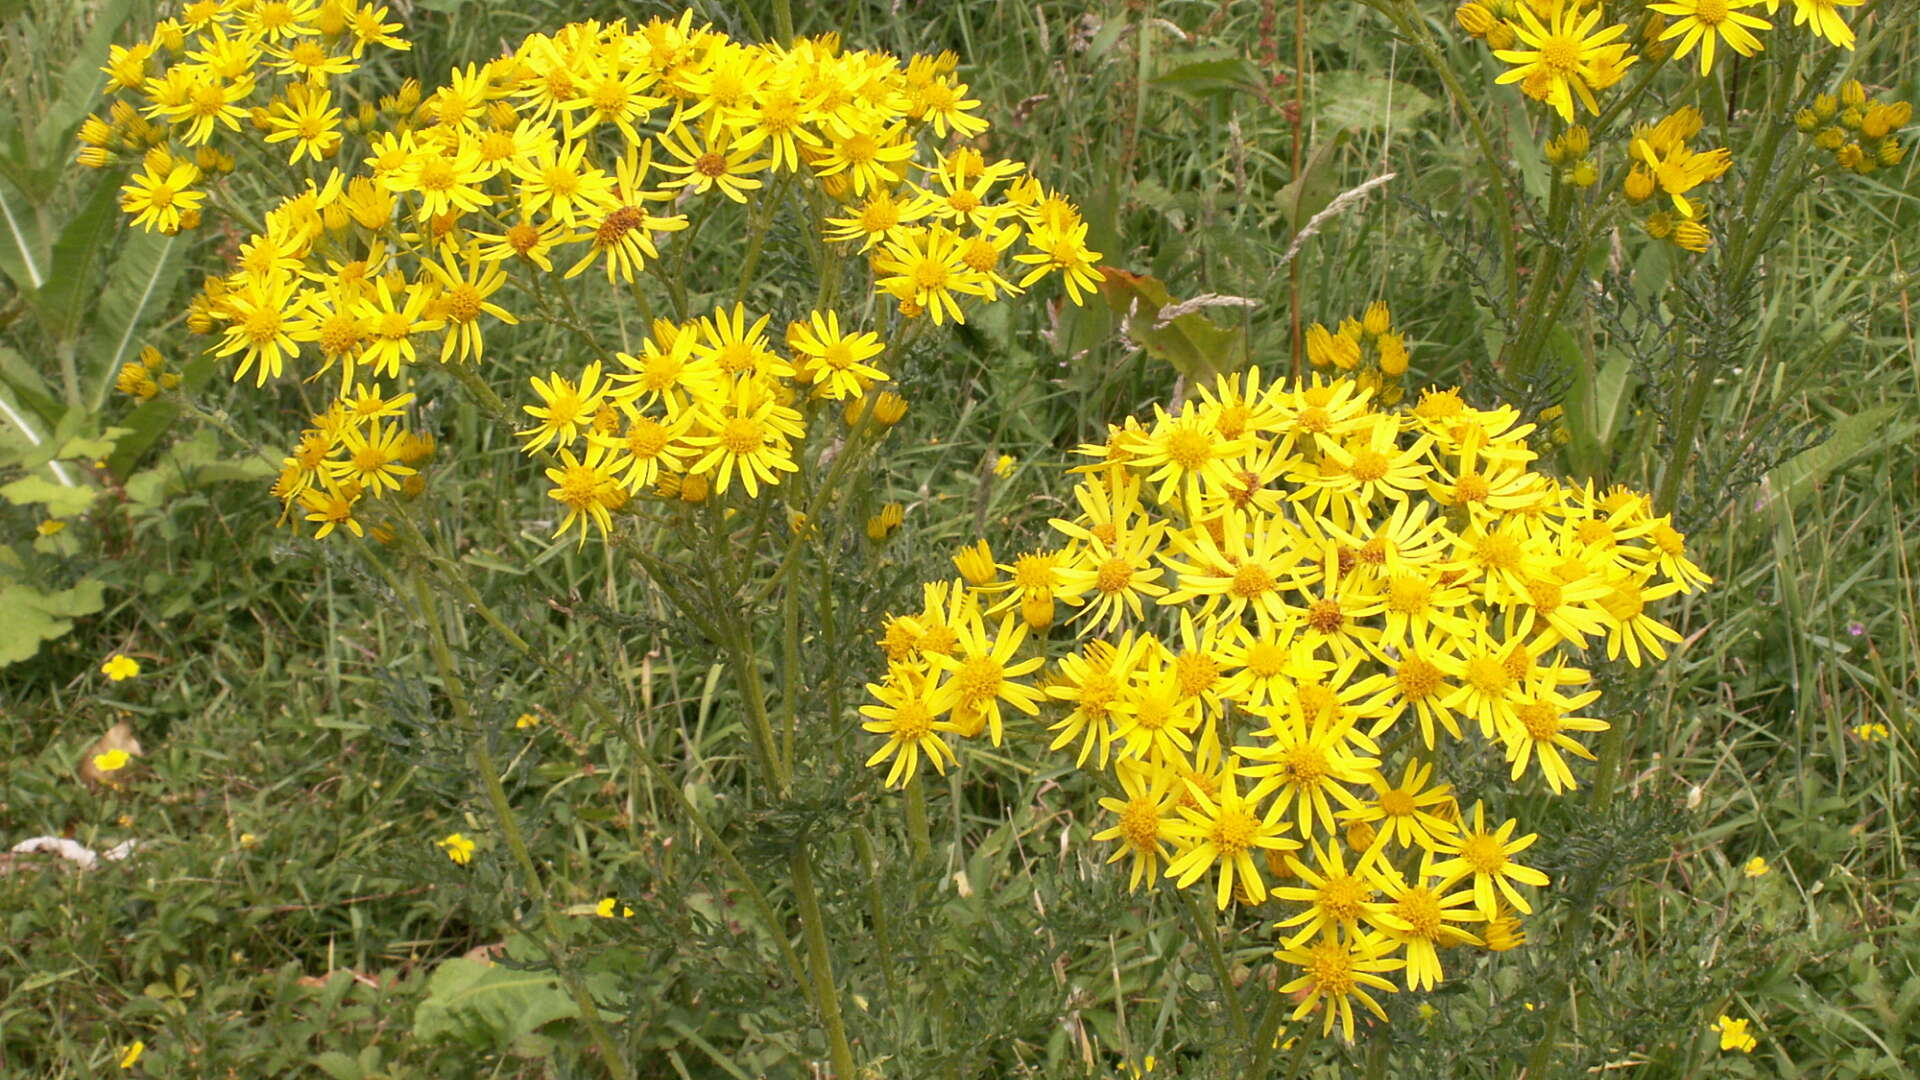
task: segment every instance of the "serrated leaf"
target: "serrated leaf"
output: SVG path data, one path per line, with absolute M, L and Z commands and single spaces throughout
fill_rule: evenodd
M 121 222 L 117 196 L 123 173 L 119 170 L 101 175 L 92 193 L 63 228 L 53 250 L 47 279 L 34 297 L 33 305 L 46 333 L 58 342 L 77 338 L 83 321 L 97 301 L 96 266 Z
M 137 353 L 138 335 L 148 314 L 170 296 L 183 266 L 180 256 L 185 248 L 178 236 L 133 229 L 127 235 L 110 270 L 92 326 L 88 352 L 95 385 L 90 397 L 92 412 L 100 411 L 121 366 Z
M 1368 130 L 1388 128 L 1403 130 L 1411 127 L 1437 107 L 1435 99 L 1410 85 L 1375 74 L 1358 71 L 1340 71 L 1317 75 L 1313 81 L 1314 113 L 1322 126 Z

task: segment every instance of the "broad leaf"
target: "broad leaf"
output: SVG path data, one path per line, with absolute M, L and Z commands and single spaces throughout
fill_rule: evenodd
M 1318 75 L 1313 81 L 1314 113 L 1322 126 L 1376 130 L 1390 127 L 1396 130 L 1407 130 L 1437 107 L 1435 99 L 1407 84 L 1378 75 L 1355 71 L 1341 71 Z
M 91 333 L 88 354 L 93 363 L 95 386 L 90 396 L 92 412 L 100 411 L 122 365 L 138 353 L 139 332 L 149 313 L 167 300 L 180 276 L 184 246 L 177 236 L 139 230 L 130 230 L 109 273 Z
M 427 997 L 416 1007 L 413 1036 L 424 1041 L 447 1039 L 471 1045 L 503 1049 L 549 1022 L 578 1017 L 578 1007 L 553 975 L 511 968 L 465 957 L 456 957 L 441 964 L 430 977 Z
M 1126 334 L 1156 358 L 1168 363 L 1192 381 L 1239 369 L 1248 362 L 1247 334 L 1242 321 L 1223 328 L 1201 311 L 1193 311 L 1176 316 L 1161 326 L 1160 311 L 1175 303 L 1162 281 L 1109 266 L 1101 268 L 1105 278 L 1099 287 L 1112 310 L 1124 320 Z
M 98 612 L 104 605 L 104 584 L 96 580 L 86 580 L 68 590 L 46 593 L 23 583 L 0 583 L 0 610 L 8 614 L 0 620 L 0 667 L 27 660 L 36 654 L 43 643 L 57 639 L 71 630 L 74 619 Z
M 62 230 L 53 250 L 48 276 L 33 301 L 43 328 L 56 342 L 76 339 L 85 320 L 94 310 L 99 298 L 95 279 L 97 264 L 121 223 L 117 197 L 122 173 L 115 171 L 101 175 L 93 191 Z

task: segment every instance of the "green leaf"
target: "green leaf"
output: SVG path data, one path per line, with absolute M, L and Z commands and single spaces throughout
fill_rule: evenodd
M 29 230 L 35 223 L 34 210 L 27 200 L 8 182 L 0 181 L 0 228 L 5 230 L 0 237 L 0 271 L 4 271 L 22 294 L 32 294 L 43 284 L 45 275 L 38 252 L 40 245 L 36 238 L 29 236 Z
M 1226 95 L 1238 91 L 1245 91 L 1257 84 L 1257 70 L 1250 60 L 1232 58 L 1203 60 L 1181 64 L 1151 79 L 1152 85 L 1183 94 L 1201 97 Z
M 138 353 L 138 333 L 148 312 L 169 298 L 183 267 L 180 257 L 185 249 L 177 236 L 132 229 L 127 236 L 111 268 L 94 318 L 89 320 L 92 327 L 88 355 L 94 366 L 95 387 L 90 397 L 90 411 L 98 412 L 103 406 L 121 366 Z
M 1821 481 L 1869 453 L 1904 444 L 1920 427 L 1920 423 L 1901 418 L 1901 406 L 1888 404 L 1868 409 L 1839 421 L 1828 439 L 1782 463 L 1766 475 L 1766 489 L 1773 500 L 1790 509 L 1806 497 Z
M 345 1053 L 338 1051 L 329 1051 L 319 1055 L 313 1059 L 313 1065 L 334 1080 L 362 1080 L 364 1074 L 357 1061 Z
M 1280 219 L 1288 224 L 1291 230 L 1296 231 L 1315 214 L 1326 207 L 1339 192 L 1334 161 L 1337 152 L 1351 137 L 1347 131 L 1342 130 L 1312 150 L 1299 175 L 1293 178 L 1276 196 L 1276 204 Z
M 520 970 L 459 956 L 442 963 L 430 977 L 427 996 L 415 1010 L 413 1036 L 424 1041 L 447 1039 L 473 1045 L 503 1049 L 546 1024 L 579 1016 L 578 1008 L 553 975 Z
M 39 372 L 12 349 L 0 345 L 0 382 L 12 389 L 18 402 L 37 415 L 37 419 L 47 427 L 55 426 L 66 410 L 56 397 Z M 39 442 L 40 433 L 36 431 L 29 441 Z
M 1100 290 L 1115 314 L 1126 320 L 1126 333 L 1156 358 L 1170 364 L 1192 381 L 1243 368 L 1249 359 L 1246 329 L 1243 321 L 1222 328 L 1200 310 L 1181 314 L 1161 325 L 1160 311 L 1175 302 L 1162 281 L 1150 276 L 1138 275 L 1113 267 L 1105 267 Z
M 131 0 L 108 0 L 97 8 L 95 20 L 84 41 L 62 71 L 56 95 L 36 122 L 34 136 L 36 154 L 42 167 L 65 160 L 70 153 L 73 134 L 82 120 L 94 106 L 106 76 L 101 69 L 109 53 L 109 47 L 131 10 Z
M 37 475 L 17 479 L 0 487 L 0 498 L 16 505 L 45 504 L 49 516 L 59 518 L 73 517 L 86 512 L 95 497 L 96 489 L 90 486 L 66 486 Z
M 63 229 L 54 247 L 48 277 L 33 302 L 46 333 L 59 342 L 77 338 L 81 326 L 98 301 L 95 267 L 121 223 L 117 199 L 122 173 L 117 171 L 102 175 L 89 197 Z
M 89 578 L 69 590 L 47 593 L 25 584 L 13 583 L 0 584 L 0 611 L 7 611 L 7 617 L 0 620 L 0 667 L 29 659 L 37 653 L 43 643 L 57 639 L 71 630 L 73 619 L 96 613 L 104 606 L 104 583 Z
M 1389 128 L 1406 131 L 1438 106 L 1436 100 L 1410 85 L 1378 75 L 1357 71 L 1339 71 L 1316 76 L 1312 85 L 1314 97 L 1313 113 L 1322 126 L 1368 130 Z

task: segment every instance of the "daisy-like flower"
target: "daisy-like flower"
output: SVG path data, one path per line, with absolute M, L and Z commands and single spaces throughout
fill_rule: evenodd
M 1179 807 L 1182 820 L 1167 827 L 1184 850 L 1167 866 L 1166 876 L 1176 878 L 1176 886 L 1185 889 L 1217 865 L 1216 908 L 1224 910 L 1234 893 L 1236 881 L 1254 903 L 1264 901 L 1268 891 L 1253 856 L 1257 852 L 1298 850 L 1299 842 L 1282 835 L 1286 829 L 1279 804 L 1272 804 L 1262 814 L 1256 794 L 1243 797 L 1238 793 L 1238 779 L 1241 774 L 1238 757 L 1229 758 L 1218 779 L 1217 787 L 1211 793 L 1188 781 L 1187 786 L 1193 805 Z
M 936 326 L 946 321 L 965 323 L 958 296 L 984 296 L 988 288 L 966 264 L 962 256 L 960 238 L 944 226 L 908 232 L 888 240 L 882 252 L 873 260 L 878 279 L 875 284 L 904 303 L 928 314 Z
M 545 474 L 556 486 L 548 492 L 549 496 L 567 508 L 567 514 L 553 535 L 556 539 L 563 536 L 578 523 L 579 541 L 584 546 L 589 519 L 604 538 L 611 533 L 611 511 L 625 505 L 629 496 L 616 475 L 615 461 L 605 446 L 589 443 L 583 457 L 577 457 L 568 447 L 560 450 L 560 466 L 545 469 Z
M 1417 847 L 1428 853 L 1435 852 L 1458 831 L 1453 823 L 1437 812 L 1453 800 L 1452 786 L 1444 783 L 1430 786 L 1434 765 L 1409 759 L 1396 786 L 1376 769 L 1368 779 L 1376 798 L 1339 814 L 1343 824 L 1366 823 L 1375 828 L 1376 846 L 1392 843 L 1409 848 Z
M 1169 792 L 1177 781 L 1175 771 L 1131 759 L 1123 759 L 1115 769 L 1126 798 L 1102 797 L 1098 804 L 1118 818 L 1113 825 L 1091 837 L 1096 841 L 1114 840 L 1120 843 L 1108 859 L 1109 863 L 1131 856 L 1129 892 L 1136 891 L 1143 880 L 1151 882 L 1159 878 L 1162 861 L 1167 859 L 1174 804 Z
M 750 380 L 739 383 L 723 404 L 698 415 L 709 434 L 688 437 L 687 444 L 703 452 L 688 470 L 692 475 L 716 471 L 715 491 L 724 495 L 736 473 L 750 498 L 758 497 L 760 486 L 780 484 L 780 473 L 798 472 L 790 441 L 804 436 L 804 424 L 798 412 L 779 403 L 769 392 Z
M 1077 306 L 1083 303 L 1083 295 L 1090 294 L 1106 276 L 1098 267 L 1102 254 L 1089 248 L 1086 242 L 1088 227 L 1084 220 L 1057 227 L 1044 225 L 1029 232 L 1026 239 L 1033 251 L 1015 255 L 1014 260 L 1033 267 L 1018 281 L 1021 288 L 1026 288 L 1053 272 L 1060 272 L 1071 302 Z
M 1563 752 L 1592 761 L 1595 755 L 1571 736 L 1569 732 L 1597 732 L 1606 730 L 1609 725 L 1605 721 L 1568 714 L 1597 700 L 1601 692 L 1593 689 L 1571 697 L 1561 694 L 1555 686 L 1555 679 L 1550 675 L 1513 704 L 1513 720 L 1501 730 L 1511 768 L 1510 779 L 1517 781 L 1523 775 L 1530 760 L 1537 759 L 1539 770 L 1555 795 L 1574 788 L 1576 784 Z
M 1419 869 L 1410 879 L 1393 872 L 1381 876 L 1387 906 L 1380 919 L 1387 924 L 1384 934 L 1401 945 L 1406 959 L 1406 987 L 1411 991 L 1434 988 L 1444 977 L 1438 950 L 1462 944 L 1481 945 L 1482 940 L 1453 923 L 1482 921 L 1485 917 L 1472 906 L 1473 895 L 1469 889 L 1449 893 L 1437 884 L 1431 869 L 1431 854 L 1423 854 Z
M 1090 642 L 1084 652 L 1071 654 L 1060 660 L 1045 690 L 1048 697 L 1071 705 L 1071 711 L 1048 729 L 1058 733 L 1048 747 L 1051 751 L 1079 742 L 1076 767 L 1083 766 L 1097 746 L 1099 767 L 1105 769 L 1118 724 L 1131 709 L 1128 692 L 1130 680 L 1148 649 L 1148 639 L 1127 633 L 1116 643 L 1101 641 Z
M 745 204 L 747 192 L 763 187 L 763 182 L 754 175 L 768 170 L 771 159 L 753 157 L 759 142 L 751 136 L 736 136 L 724 128 L 710 132 L 698 141 L 687 127 L 681 126 L 660 135 L 659 143 L 675 161 L 658 163 L 658 169 L 677 177 L 662 184 L 666 189 L 685 188 L 699 195 L 715 189 L 732 201 Z
M 1302 910 L 1278 924 L 1279 928 L 1299 927 L 1282 941 L 1283 948 L 1296 947 L 1317 936 L 1353 938 L 1363 922 L 1384 930 L 1392 921 L 1381 919 L 1387 905 L 1376 899 L 1382 887 L 1378 847 L 1362 852 L 1350 871 L 1345 864 L 1344 846 L 1337 842 L 1326 845 L 1312 844 L 1313 864 L 1288 854 L 1286 863 L 1303 885 L 1275 887 L 1273 896 L 1305 905 Z
M 1651 11 L 1674 17 L 1676 21 L 1661 34 L 1661 42 L 1678 37 L 1682 39 L 1675 53 L 1675 59 L 1683 59 L 1698 46 L 1700 53 L 1701 75 L 1710 74 L 1718 42 L 1723 38 L 1728 48 L 1743 56 L 1752 56 L 1763 49 L 1762 42 L 1752 31 L 1770 29 L 1770 24 L 1764 19 L 1744 13 L 1741 9 L 1759 4 L 1763 0 L 1667 0 L 1649 5 Z
M 550 145 L 511 166 L 523 215 L 530 217 L 544 209 L 553 220 L 571 227 L 579 218 L 603 212 L 615 204 L 614 179 L 601 169 L 585 163 L 586 141 L 577 141 Z
M 447 251 L 441 260 L 422 259 L 423 264 L 442 289 L 433 302 L 435 310 L 447 327 L 440 356 L 442 362 L 480 360 L 485 346 L 479 317 L 484 314 L 511 325 L 519 323 L 513 314 L 489 299 L 506 281 L 507 275 L 498 264 L 481 258 L 474 247 L 470 246 L 463 251 Z
M 996 630 L 989 631 L 986 621 L 976 614 L 952 624 L 957 643 L 951 653 L 927 655 L 934 668 L 946 675 L 937 696 L 942 711 L 952 711 L 957 730 L 971 738 L 984 724 L 995 747 L 1001 745 L 1003 733 L 1002 701 L 1027 715 L 1035 715 L 1045 694 L 1018 679 L 1040 668 L 1044 658 L 1012 659 L 1029 631 L 1011 615 L 1003 616 Z
M 154 169 L 151 163 L 145 163 L 140 173 L 130 178 L 121 190 L 120 203 L 123 212 L 134 215 L 132 224 L 167 234 L 178 232 L 184 215 L 197 213 L 207 194 L 190 189 L 200 178 L 200 170 L 191 162 L 180 160 L 163 169 Z
M 908 666 L 892 666 L 885 681 L 865 687 L 878 703 L 860 706 L 860 713 L 869 719 L 861 725 L 868 732 L 887 736 L 887 740 L 865 763 L 871 767 L 893 758 L 885 784 L 889 787 L 903 786 L 918 773 L 919 762 L 922 756 L 943 776 L 947 765 L 957 763 L 952 749 L 941 736 L 958 728 L 952 721 L 940 719 L 944 710 L 931 674 Z
M 1807 25 L 1817 35 L 1824 37 L 1834 45 L 1851 50 L 1856 46 L 1855 34 L 1838 11 L 1839 7 L 1857 7 L 1864 4 L 1866 0 L 1791 0 L 1794 10 L 1794 26 Z M 1766 0 L 1769 15 L 1776 11 L 1779 0 Z
M 344 460 L 328 462 L 329 476 L 340 487 L 367 491 L 377 497 L 385 490 L 399 491 L 404 477 L 415 475 L 416 470 L 404 464 L 402 450 L 406 433 L 399 425 L 387 426 L 376 420 L 365 428 L 351 427 L 342 435 L 342 444 L 349 456 Z
M 298 354 L 299 347 L 292 333 L 298 326 L 305 303 L 304 296 L 296 290 L 296 281 L 288 275 L 274 273 L 263 279 L 249 275 L 240 288 L 228 292 L 222 300 L 229 320 L 216 355 L 227 356 L 240 353 L 241 359 L 234 376 L 236 382 L 251 369 L 255 371 L 257 386 L 281 374 L 285 360 Z
M 683 440 L 693 421 L 693 413 L 684 410 L 678 416 L 659 418 L 632 414 L 624 431 L 617 435 L 589 433 L 588 440 L 606 445 L 616 453 L 615 468 L 622 473 L 622 483 L 632 492 L 641 492 L 656 483 L 663 472 L 684 472 L 686 458 L 692 451 Z
M 1599 3 L 1584 11 L 1579 3 L 1556 5 L 1543 24 L 1530 3 L 1515 5 L 1520 22 L 1513 26 L 1515 36 L 1526 48 L 1494 50 L 1496 58 L 1517 66 L 1496 78 L 1499 84 L 1520 83 L 1526 94 L 1553 107 L 1567 123 L 1573 123 L 1575 98 L 1592 114 L 1600 111 L 1592 92 L 1594 62 L 1623 51 L 1607 44 L 1627 32 L 1625 23 L 1599 29 L 1602 13 Z
M 1396 986 L 1382 975 L 1403 968 L 1405 960 L 1389 957 L 1395 943 L 1381 935 L 1363 932 L 1347 940 L 1325 937 L 1304 946 L 1276 950 L 1276 957 L 1303 970 L 1300 975 L 1277 988 L 1279 993 L 1298 996 L 1300 1002 L 1291 1016 L 1297 1020 L 1324 1009 L 1322 1035 L 1327 1035 L 1337 1023 L 1346 1042 L 1353 1042 L 1353 1002 L 1357 1000 L 1383 1022 L 1387 1016 L 1370 991 L 1396 992 Z
M 301 83 L 288 86 L 286 99 L 275 104 L 268 117 L 269 132 L 265 137 L 266 143 L 293 142 L 292 164 L 297 164 L 306 156 L 317 162 L 333 155 L 342 141 L 340 109 L 331 107 L 329 92 L 322 88 Z
M 115 654 L 103 663 L 100 670 L 110 681 L 117 682 L 138 676 L 141 672 L 141 666 L 137 660 L 123 654 Z
M 442 320 L 428 316 L 429 290 L 413 285 L 405 287 L 401 298 L 396 299 L 386 276 L 377 279 L 374 297 L 356 302 L 355 311 L 367 336 L 367 343 L 360 360 L 385 378 L 397 378 L 401 367 L 417 362 L 417 352 L 412 340 L 414 335 L 439 330 L 444 324 Z
M 1483 804 L 1475 803 L 1472 828 L 1463 830 L 1458 839 L 1442 847 L 1441 854 L 1453 856 L 1433 866 L 1432 871 L 1442 882 L 1440 889 L 1471 876 L 1475 906 L 1490 918 L 1497 916 L 1500 897 L 1522 914 L 1531 914 L 1533 909 L 1524 895 L 1515 888 L 1516 883 L 1544 887 L 1550 883 L 1546 874 L 1513 861 L 1513 856 L 1531 846 L 1537 839 L 1536 833 L 1513 839 L 1517 823 L 1510 819 L 1492 831 L 1486 827 Z
M 835 400 L 861 396 L 869 383 L 887 380 L 889 375 L 866 362 L 885 352 L 885 344 L 873 332 L 843 333 L 836 311 L 811 312 L 807 321 L 793 323 L 787 334 L 788 345 L 803 359 L 799 367 L 799 378 L 814 385 L 816 394 Z
M 526 441 L 524 450 L 531 455 L 554 441 L 557 449 L 571 446 L 583 428 L 591 425 L 595 413 L 608 399 L 609 387 L 600 381 L 601 365 L 596 360 L 587 365 L 577 385 L 554 371 L 544 383 L 537 375 L 528 380 L 543 404 L 522 406 L 523 410 L 540 421 L 535 427 L 514 432 Z

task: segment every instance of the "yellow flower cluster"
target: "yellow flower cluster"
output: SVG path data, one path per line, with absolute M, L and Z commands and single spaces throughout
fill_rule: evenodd
M 405 50 L 411 46 L 395 34 L 401 26 L 386 21 L 389 8 L 355 0 L 194 0 L 158 24 L 148 40 L 111 48 L 105 69 L 113 101 L 105 116 L 90 115 L 80 128 L 78 161 L 92 167 L 107 167 L 123 157 L 138 157 L 142 167 L 122 188 L 122 207 L 137 225 L 167 233 L 199 226 L 206 192 L 195 188 L 206 175 L 232 171 L 236 160 L 219 144 L 253 130 L 264 131 L 266 144 L 291 142 L 292 162 L 333 158 L 342 143 L 341 110 L 332 106 L 331 80 L 358 70 L 370 49 Z
M 1456 9 L 1456 22 L 1471 36 L 1486 41 L 1498 59 L 1516 66 L 1496 79 L 1500 84 L 1517 83 L 1526 95 L 1551 106 L 1569 123 L 1573 122 L 1576 102 L 1593 114 L 1601 111 L 1594 94 L 1613 86 L 1638 59 L 1630 43 L 1617 40 L 1629 32 L 1626 23 L 1605 24 L 1604 3 L 1581 0 L 1468 0 Z M 1710 73 L 1720 46 L 1750 58 L 1765 49 L 1758 33 L 1772 30 L 1772 24 L 1748 10 L 1763 4 L 1771 15 L 1783 0 L 1666 0 L 1645 5 L 1648 15 L 1636 34 L 1642 53 L 1665 56 L 1666 43 L 1677 41 L 1676 60 L 1697 52 L 1702 76 Z M 1853 49 L 1856 38 L 1838 8 L 1860 6 L 1865 0 L 1791 0 L 1795 26 L 1806 25 L 1811 33 L 1842 48 Z
M 137 358 L 124 364 L 116 374 L 115 383 L 116 389 L 140 402 L 151 400 L 163 389 L 171 389 L 179 385 L 182 376 L 178 373 L 166 370 L 166 363 L 161 353 L 151 345 L 142 348 Z
M 1372 393 L 1385 404 L 1397 404 L 1403 393 L 1397 381 L 1406 373 L 1410 359 L 1404 336 L 1392 328 L 1390 307 L 1383 301 L 1376 301 L 1369 305 L 1361 318 L 1344 318 L 1332 331 L 1317 321 L 1306 330 L 1305 343 L 1308 360 L 1315 368 L 1353 374 L 1360 388 Z
M 1711 234 L 1700 219 L 1705 209 L 1686 195 L 1702 184 L 1719 180 L 1731 166 L 1731 153 L 1726 147 L 1696 152 L 1690 145 L 1705 123 L 1699 110 L 1689 105 L 1676 110 L 1651 128 L 1636 132 L 1632 144 L 1633 163 L 1622 184 L 1628 202 L 1640 205 L 1658 192 L 1668 195 L 1674 211 L 1656 210 L 1643 223 L 1648 235 L 1667 241 L 1684 250 L 1701 254 L 1712 244 Z
M 909 319 L 963 322 L 967 306 L 1010 298 L 1057 272 L 1076 304 L 1101 278 L 1080 212 L 1013 161 L 991 160 L 972 142 L 987 130 L 950 54 L 910 60 L 845 48 L 832 34 L 782 45 L 739 43 L 684 14 L 640 24 L 584 22 L 527 38 L 506 57 L 453 70 L 448 83 L 424 95 L 411 83 L 348 126 L 371 136 L 358 175 L 324 165 L 343 145 L 327 79 L 350 71 L 366 46 L 404 47 L 381 9 L 310 0 L 200 0 L 108 64 L 116 88 L 146 95 L 148 108 L 88 122 L 82 157 L 103 164 L 117 147 L 151 146 L 146 174 L 133 179 L 123 201 L 138 225 L 169 230 L 191 224 L 206 193 L 190 190 L 202 167 L 167 149 L 175 141 L 210 152 L 210 138 L 247 121 L 316 170 L 239 249 L 236 269 L 209 282 L 187 315 L 190 328 L 221 335 L 216 350 L 262 384 L 306 356 L 311 378 L 338 369 L 339 393 L 285 460 L 274 494 L 326 534 L 338 526 L 363 535 L 355 513 L 363 498 L 419 488 L 415 465 L 433 445 L 394 424 L 422 356 L 453 366 L 485 359 L 488 323 L 517 324 L 529 297 L 549 320 L 548 293 L 596 264 L 640 298 L 666 237 L 734 202 L 797 208 L 837 254 L 863 252 L 872 288 Z M 610 513 L 649 486 L 693 502 L 739 478 L 750 497 L 792 469 L 805 426 L 799 398 L 866 401 L 867 388 L 885 379 L 878 333 L 843 325 L 840 311 L 815 310 L 789 328 L 782 358 L 766 342 L 766 314 L 750 322 L 739 305 L 706 319 L 656 320 L 639 350 L 602 356 L 579 373 L 535 378 L 526 449 L 557 454 L 552 496 L 569 511 L 560 528 L 610 525 Z M 277 77 L 286 85 L 250 114 L 244 106 L 257 86 Z M 154 58 L 175 52 L 187 59 L 150 76 Z M 878 405 L 897 418 L 905 403 L 882 394 Z
M 1764 3 L 1768 14 L 1774 14 L 1782 0 L 1670 0 L 1648 4 L 1642 19 L 1607 25 L 1602 2 L 1578 0 L 1469 0 L 1456 8 L 1456 21 L 1468 35 L 1486 42 L 1497 59 L 1512 66 L 1496 78 L 1498 84 L 1517 84 L 1526 96 L 1549 105 L 1570 126 L 1547 142 L 1546 156 L 1565 184 L 1588 189 L 1602 178 L 1587 129 L 1574 123 L 1579 107 L 1594 115 L 1603 112 L 1595 94 L 1613 86 L 1642 58 L 1684 57 L 1697 50 L 1703 75 L 1709 72 L 1720 44 L 1748 57 L 1764 49 L 1757 32 L 1773 28 L 1767 20 L 1746 10 Z M 1687 144 L 1701 128 L 1700 113 L 1689 105 L 1634 133 L 1622 187 L 1630 203 L 1639 204 L 1660 191 L 1673 196 L 1674 210 L 1654 210 L 1642 222 L 1647 234 L 1690 253 L 1704 253 L 1714 241 L 1698 205 L 1684 197 L 1687 190 L 1722 177 L 1731 161 L 1727 149 L 1695 151 Z M 1889 134 L 1905 122 L 1891 105 L 1874 110 L 1857 101 L 1841 113 L 1841 102 L 1825 96 L 1798 115 L 1801 130 L 1816 137 L 1842 166 L 1864 172 L 1903 160 L 1904 148 Z M 1838 46 L 1853 49 L 1854 36 L 1837 8 L 1856 6 L 1863 0 L 1791 0 L 1796 23 Z
M 1897 166 L 1905 159 L 1907 148 L 1895 135 L 1912 121 L 1912 103 L 1902 100 L 1887 102 L 1869 99 L 1864 86 L 1857 80 L 1847 80 L 1837 95 L 1820 93 L 1809 106 L 1796 113 L 1795 122 L 1800 132 L 1811 137 L 1820 149 L 1829 153 L 1837 165 L 1865 176 L 1880 168 Z
M 1534 470 L 1528 425 L 1511 408 L 1473 409 L 1453 390 L 1427 390 L 1410 409 L 1387 411 L 1352 379 L 1267 385 L 1256 368 L 1206 387 L 1182 411 L 1112 428 L 1107 443 L 1085 447 L 1073 516 L 1052 521 L 1060 542 L 996 564 L 983 542 L 959 554 L 960 579 L 925 586 L 923 607 L 886 623 L 886 677 L 869 687 L 865 729 L 886 739 L 867 764 L 890 763 L 889 786 L 956 762 L 952 739 L 1002 741 L 1009 713 L 1044 717 L 1051 746 L 1106 774 L 1114 860 L 1130 859 L 1133 887 L 1168 876 L 1182 889 L 1212 876 L 1216 903 L 1259 905 L 1282 929 L 1276 954 L 1300 973 L 1279 990 L 1302 995 L 1296 1018 L 1320 1008 L 1351 1037 L 1353 1001 L 1379 1014 L 1372 991 L 1395 989 L 1384 975 L 1400 970 L 1409 989 L 1440 981 L 1439 948 L 1465 942 L 1506 949 L 1521 940 L 1514 915 L 1532 911 L 1526 890 L 1549 882 L 1517 858 L 1535 839 L 1475 808 L 1465 816 L 1429 761 L 1442 742 L 1482 742 L 1502 753 L 1516 782 L 1532 770 L 1556 794 L 1576 784 L 1567 757 L 1593 757 L 1580 738 L 1608 725 L 1580 714 L 1597 700 L 1580 656 L 1656 660 L 1679 635 L 1649 611 L 1660 599 L 1708 584 L 1677 531 L 1636 492 L 1567 485 Z M 1080 642 L 1048 638 L 1056 601 L 1073 608 Z

